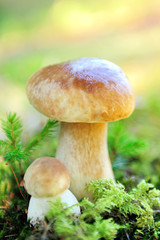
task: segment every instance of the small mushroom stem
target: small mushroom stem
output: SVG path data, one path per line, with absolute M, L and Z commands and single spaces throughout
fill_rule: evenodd
M 88 196 L 87 192 L 84 191 L 84 189 L 91 180 L 106 178 L 110 178 L 114 179 L 114 178 L 110 161 L 108 154 L 107 141 L 107 123 L 70 123 L 62 122 L 61 125 L 59 139 L 59 144 L 57 150 L 56 157 L 62 161 L 68 169 L 71 181 L 70 189 L 77 198 L 80 199 L 85 196 Z
M 74 215 L 76 216 L 80 215 L 80 207 L 76 204 L 78 204 L 78 202 L 74 195 L 72 194 L 70 190 L 67 190 L 56 196 L 43 198 L 38 198 L 31 196 L 31 198 L 29 204 L 28 212 L 27 217 L 28 221 L 30 218 L 30 222 L 34 225 L 40 223 L 44 221 L 44 217 L 51 207 L 51 206 L 50 202 L 53 202 L 60 198 L 62 203 L 66 203 L 67 204 L 66 207 L 71 207 L 71 209 Z

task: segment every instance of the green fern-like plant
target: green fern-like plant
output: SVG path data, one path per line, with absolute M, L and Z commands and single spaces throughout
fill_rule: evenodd
M 31 154 L 35 149 L 39 147 L 42 142 L 43 144 L 43 141 L 51 137 L 52 137 L 56 130 L 57 124 L 58 126 L 58 121 L 54 120 L 51 120 L 49 119 L 44 127 L 40 133 L 34 137 L 34 139 L 26 146 L 24 152 L 25 150 L 25 152 L 28 156 L 31 155 Z
M 145 141 L 141 139 L 139 139 L 128 132 L 127 128 L 119 121 L 120 122 L 112 123 L 109 126 L 108 140 L 109 152 L 111 160 L 116 160 L 116 158 L 120 156 L 124 158 L 129 158 L 137 156 L 147 145 Z
M 138 177 L 134 171 L 134 163 L 140 161 L 141 155 L 147 148 L 147 144 L 145 140 L 137 138 L 137 137 L 130 133 L 129 132 L 127 128 L 124 124 L 123 122 L 119 121 L 120 122 L 111 123 L 109 124 L 108 135 L 108 145 L 110 158 L 112 162 L 112 166 L 115 174 L 116 179 L 124 183 L 126 178 L 130 178 L 135 175 L 135 181 L 138 183 L 140 180 L 139 175 Z
M 22 122 L 19 116 L 18 117 L 16 113 L 9 113 L 6 118 L 6 120 L 1 120 L 1 127 L 5 134 L 5 140 L 0 140 L 0 156 L 2 156 L 5 162 L 9 165 L 12 172 L 13 173 L 12 178 L 14 177 L 16 181 L 18 188 L 22 196 L 25 198 L 20 187 L 20 182 L 23 178 L 24 173 L 24 169 L 23 166 L 25 162 L 30 162 L 28 158 L 32 157 L 32 153 L 47 139 L 50 138 L 55 131 L 55 129 L 57 126 L 58 122 L 54 120 L 48 120 L 45 126 L 44 127 L 37 136 L 28 143 L 26 144 L 22 141 L 22 137 L 23 127 Z M 5 183 L 0 186 L 0 193 L 2 193 L 0 199 L 1 201 L 2 195 L 4 198 L 4 196 L 3 192 L 7 193 L 7 186 L 8 181 L 4 181 L 6 174 L 6 177 L 9 181 L 10 175 L 6 170 L 5 172 L 4 166 L 0 166 L 0 182 L 5 182 Z M 14 183 L 13 179 L 10 179 L 10 183 L 13 188 L 14 184 Z
M 21 139 L 22 139 L 22 133 L 23 129 L 22 126 L 22 122 L 16 113 L 9 113 L 6 120 L 1 120 L 2 129 L 4 132 L 6 136 L 6 140 L 0 140 L 0 155 L 4 157 L 5 160 L 10 162 L 11 163 L 17 161 L 18 161 L 20 164 L 22 160 L 26 160 L 28 156 L 30 156 L 33 151 L 34 150 L 39 147 L 39 146 L 43 141 L 52 136 L 52 135 L 55 131 L 55 127 L 56 127 L 58 122 L 54 120 L 49 119 L 44 127 L 40 133 L 30 142 L 25 146 Z

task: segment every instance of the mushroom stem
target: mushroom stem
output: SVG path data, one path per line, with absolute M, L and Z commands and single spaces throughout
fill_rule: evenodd
M 65 207 L 71 207 L 73 214 L 76 216 L 80 215 L 80 207 L 75 205 L 78 204 L 78 202 L 74 195 L 72 194 L 70 190 L 67 190 L 62 193 L 56 196 L 43 198 L 38 198 L 31 196 L 31 198 L 29 204 L 28 212 L 27 217 L 28 221 L 30 218 L 30 222 L 34 225 L 38 223 L 40 223 L 44 221 L 44 217 L 51 207 L 49 202 L 53 202 L 60 198 L 62 203 L 66 203 L 68 205 Z
M 107 132 L 106 134 L 107 127 L 107 123 L 70 123 L 62 122 L 60 131 L 59 140 L 59 144 L 57 150 L 56 157 L 64 163 L 68 170 L 70 176 L 71 182 L 70 188 L 74 195 L 79 199 L 85 196 L 88 196 L 87 192 L 83 190 L 91 180 L 106 178 L 110 178 L 114 179 L 114 178 L 110 161 L 108 154 L 107 141 Z

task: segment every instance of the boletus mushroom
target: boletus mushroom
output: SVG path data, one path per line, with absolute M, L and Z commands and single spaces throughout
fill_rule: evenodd
M 62 161 L 67 166 L 71 180 L 71 184 L 70 189 L 78 199 L 87 194 L 84 190 L 85 186 L 92 180 L 106 178 L 110 178 L 114 179 L 111 164 L 108 153 L 106 138 L 107 130 L 107 122 L 114 121 L 128 117 L 134 110 L 135 100 L 132 89 L 124 73 L 120 67 L 109 61 L 97 58 L 80 58 L 80 59 L 59 64 L 47 66 L 32 75 L 27 84 L 27 95 L 32 105 L 39 111 L 50 118 L 57 120 L 61 122 L 59 141 L 56 157 Z
M 29 204 L 28 213 L 27 217 L 33 225 L 40 223 L 44 220 L 44 217 L 50 207 L 49 202 L 57 200 L 57 198 L 61 198 L 61 202 L 67 203 L 68 207 L 78 203 L 78 202 L 74 195 L 68 189 L 70 185 L 70 178 L 67 169 L 64 164 L 55 158 L 49 157 L 42 157 L 35 160 L 28 168 L 24 176 L 24 186 L 27 191 L 31 196 Z M 72 210 L 74 215 L 80 215 L 80 206 L 73 206 Z

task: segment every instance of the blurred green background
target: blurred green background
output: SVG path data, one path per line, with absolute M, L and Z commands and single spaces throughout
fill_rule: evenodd
M 121 121 L 124 126 L 128 127 L 130 133 L 146 141 L 148 146 L 138 159 L 132 159 L 132 169 L 133 173 L 146 178 L 152 178 L 152 182 L 160 186 L 159 178 L 160 174 L 160 68 L 160 0 L 136 0 L 132 1 L 116 0 L 44 0 L 29 0 L 25 1 L 15 0 L 0 0 L 0 118 L 4 117 L 8 111 L 17 112 L 21 117 L 24 124 L 24 138 L 33 134 L 44 125 L 45 118 L 30 105 L 27 99 L 25 91 L 25 86 L 28 79 L 35 71 L 47 65 L 82 57 L 99 57 L 112 61 L 120 66 L 124 70 L 132 85 L 136 95 L 137 102 L 135 111 L 129 119 Z M 0 138 L 4 138 L 3 133 L 0 129 Z

